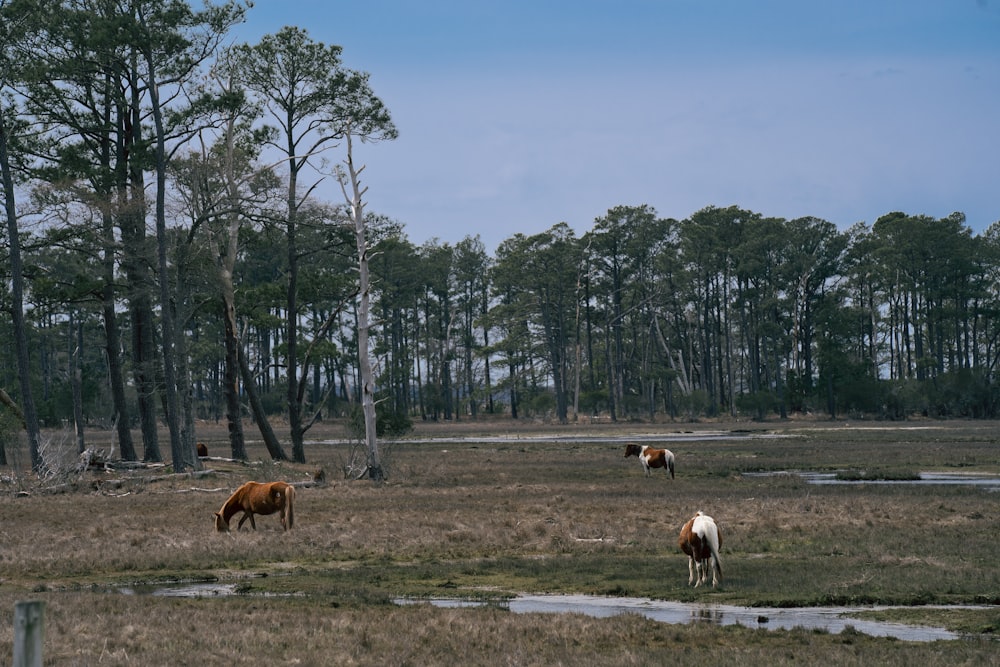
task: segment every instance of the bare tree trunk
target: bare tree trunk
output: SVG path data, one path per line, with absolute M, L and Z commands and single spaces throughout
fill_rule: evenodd
M 226 412 L 231 452 L 233 459 L 245 460 L 247 456 L 241 416 L 241 404 L 239 394 L 239 342 L 235 318 L 235 308 L 231 294 L 232 290 L 231 275 L 224 269 L 219 272 L 223 275 L 223 296 L 225 353 L 224 384 L 223 390 L 226 406 Z
M 102 212 L 101 241 L 101 265 L 102 279 L 101 302 L 105 339 L 105 352 L 108 368 L 108 379 L 112 396 L 113 414 L 122 460 L 137 461 L 138 457 L 131 431 L 132 421 L 126 397 L 124 370 L 121 348 L 121 330 L 116 309 L 118 300 L 116 274 L 118 242 L 115 230 L 115 216 L 108 205 Z M 107 133 L 101 136 L 100 165 L 113 174 L 113 184 L 101 192 L 110 204 L 114 199 L 115 189 L 124 189 L 128 147 L 127 138 L 121 130 L 126 112 L 120 102 L 108 98 L 103 101 L 102 116 L 109 126 L 113 125 L 119 128 L 113 143 L 111 135 Z M 115 84 L 109 78 L 103 84 L 109 88 Z
M 228 430 L 232 457 L 241 460 L 247 459 L 239 393 L 240 361 L 240 345 L 236 315 L 233 275 L 238 249 L 238 238 L 240 226 L 240 200 L 235 171 L 235 119 L 229 118 L 226 124 L 225 140 L 226 144 L 225 173 L 229 209 L 224 251 L 219 260 L 219 276 L 221 285 L 224 325 L 225 352 L 224 385 Z M 258 422 L 267 420 L 266 414 L 255 414 Z M 249 388 L 255 390 L 255 385 Z
M 266 411 L 258 394 L 254 378 L 242 350 L 239 355 L 239 361 L 240 371 L 255 420 L 269 454 L 273 460 L 289 460 L 282 448 L 266 416 Z
M 180 336 L 176 339 L 177 347 L 177 356 L 178 397 L 181 425 L 180 434 L 183 450 L 193 452 L 196 466 L 203 467 L 197 455 L 197 443 L 194 410 L 193 383 L 191 375 L 189 342 L 186 337 Z
M 103 266 L 102 313 L 105 335 L 105 351 L 108 367 L 108 373 L 114 411 L 114 417 L 122 460 L 136 461 L 138 458 L 131 432 L 131 421 L 126 398 L 122 362 L 120 354 L 121 336 L 115 308 L 116 298 L 114 284 L 114 233 L 110 216 L 106 216 L 106 228 L 104 232 Z
M 75 312 L 71 310 L 69 314 L 68 329 L 68 347 L 69 371 L 71 386 L 74 421 L 74 428 L 76 437 L 78 453 L 83 453 L 86 447 L 85 443 L 82 390 L 82 372 L 80 362 L 80 354 L 83 344 L 83 323 L 75 316 Z
M 155 221 L 157 256 L 159 274 L 159 292 L 161 311 L 161 349 L 164 380 L 163 387 L 172 461 L 175 473 L 191 469 L 198 470 L 202 467 L 192 442 L 188 448 L 183 447 L 177 394 L 178 386 L 176 375 L 174 318 L 172 310 L 167 254 L 165 199 L 166 193 L 166 155 L 164 122 L 155 67 L 151 53 L 146 51 L 148 93 L 155 127 L 155 149 L 154 153 L 156 182 L 155 197 Z
M 40 452 L 40 430 L 30 382 L 30 362 L 27 335 L 23 312 L 23 275 L 19 241 L 19 233 L 14 194 L 13 176 L 11 172 L 8 149 L 8 137 L 4 115 L 4 110 L 0 107 L 0 173 L 4 194 L 4 206 L 7 220 L 11 278 L 12 282 L 12 297 L 11 310 L 14 328 L 15 343 L 21 400 L 21 409 L 28 438 L 32 468 L 37 471 L 41 470 L 43 463 Z
M 137 80 L 136 63 L 132 61 L 130 72 L 130 101 L 123 114 L 123 122 L 128 129 L 125 140 L 129 155 L 127 182 L 120 190 L 119 212 L 123 251 L 123 263 L 129 285 L 128 294 L 132 331 L 133 374 L 138 398 L 140 424 L 144 448 L 143 460 L 153 462 L 163 461 L 158 444 L 156 396 L 155 326 L 152 309 L 152 277 L 149 269 L 155 264 L 149 254 L 149 246 L 145 228 L 145 186 L 144 177 L 138 158 L 142 144 L 139 84 Z
M 361 396 L 365 427 L 367 459 L 367 470 L 369 478 L 376 481 L 383 481 L 385 477 L 380 458 L 377 440 L 374 395 L 374 381 L 370 357 L 369 336 L 370 284 L 369 278 L 368 253 L 365 229 L 362 198 L 368 187 L 361 188 L 359 176 L 364 166 L 356 170 L 352 156 L 352 135 L 346 132 L 347 156 L 345 162 L 351 189 L 349 194 L 343 174 L 339 179 L 344 196 L 350 208 L 354 226 L 359 265 L 358 351 L 362 388 Z

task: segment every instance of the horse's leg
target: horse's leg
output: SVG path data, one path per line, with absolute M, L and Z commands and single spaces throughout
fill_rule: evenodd
M 689 586 L 695 583 L 696 563 L 693 555 L 689 557 Z
M 243 516 L 239 521 L 237 530 L 241 529 L 243 524 L 249 519 L 252 529 L 256 531 L 256 528 L 253 514 L 250 510 L 245 510 Z

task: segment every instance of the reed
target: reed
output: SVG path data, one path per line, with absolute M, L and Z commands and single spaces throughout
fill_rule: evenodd
M 587 441 L 569 442 L 563 437 L 581 430 L 540 427 L 507 442 L 474 438 L 508 433 L 502 424 L 468 426 L 470 441 L 426 442 L 427 438 L 464 428 L 420 427 L 412 440 L 393 443 L 389 481 L 380 485 L 337 478 L 335 471 L 349 444 L 310 444 L 307 465 L 248 466 L 213 461 L 214 474 L 197 480 L 163 477 L 163 472 L 85 473 L 53 493 L 22 472 L 0 489 L 0 610 L 12 610 L 14 600 L 40 596 L 47 604 L 47 664 L 250 664 L 250 658 L 316 664 L 705 664 L 710 660 L 748 664 L 835 663 L 840 664 L 991 663 L 997 611 L 970 611 L 958 617 L 928 604 L 1000 604 L 1000 568 L 995 559 L 996 494 L 971 487 L 884 485 L 815 486 L 794 475 L 750 476 L 750 472 L 861 470 L 909 471 L 958 469 L 1000 473 L 994 423 L 959 422 L 924 428 L 850 428 L 798 423 L 753 425 L 755 438 L 675 441 L 676 426 L 632 426 L 638 433 L 658 429 L 677 460 L 677 478 L 646 477 L 636 460 L 622 458 L 621 429 L 586 428 Z M 976 633 L 973 640 L 926 646 L 856 635 L 663 625 L 635 617 L 521 616 L 495 609 L 398 608 L 390 601 L 403 596 L 502 598 L 521 591 L 590 593 L 775 606 L 876 603 L 914 605 L 915 619 Z M 212 514 L 242 481 L 265 478 L 299 482 L 294 530 L 283 532 L 277 521 L 258 521 L 258 530 L 215 534 Z M 676 545 L 678 531 L 698 509 L 715 516 L 723 533 L 723 580 L 717 590 L 687 587 L 687 561 Z M 180 600 L 118 593 L 124 584 L 187 580 L 238 582 L 243 595 L 224 599 Z M 10 655 L 11 628 L 0 613 L 0 655 Z M 225 451 L 221 433 L 201 437 L 213 453 Z M 317 467 L 325 467 L 328 484 L 308 487 Z M 250 456 L 264 458 L 263 448 L 251 443 Z M 720 427 L 683 425 L 684 430 Z

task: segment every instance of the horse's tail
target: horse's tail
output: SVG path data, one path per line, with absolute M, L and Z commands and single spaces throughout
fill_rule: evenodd
M 719 553 L 721 545 L 721 535 L 717 525 L 713 520 L 709 525 L 706 531 L 706 535 L 711 553 L 714 572 L 716 576 L 721 580 L 722 574 L 721 562 L 719 557 Z
M 668 453 L 667 459 L 668 467 L 671 479 L 675 479 L 675 459 L 673 453 Z
M 294 518 L 294 512 L 293 508 L 295 495 L 295 487 L 290 485 L 289 485 L 286 491 L 286 503 L 283 512 L 283 517 L 286 530 L 293 528 Z

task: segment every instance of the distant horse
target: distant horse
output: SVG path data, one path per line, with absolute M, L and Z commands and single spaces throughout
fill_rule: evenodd
M 248 518 L 251 526 L 256 531 L 254 514 L 267 515 L 279 512 L 282 526 L 286 530 L 291 529 L 294 521 L 293 506 L 296 488 L 283 481 L 264 483 L 249 481 L 240 486 L 229 498 L 218 512 L 214 513 L 216 530 L 220 532 L 229 532 L 229 520 L 239 511 L 244 513 L 237 526 L 238 531 Z
M 197 452 L 197 456 L 202 457 L 207 457 L 208 453 L 207 446 L 203 443 L 199 442 L 196 446 Z
M 713 518 L 699 511 L 696 516 L 686 522 L 681 530 L 678 543 L 682 551 L 689 556 L 689 585 L 693 584 L 696 587 L 707 581 L 709 568 L 712 568 L 712 586 L 715 587 L 722 575 L 719 552 L 722 542 L 721 534 Z
M 675 479 L 674 454 L 670 451 L 666 449 L 657 449 L 644 445 L 640 446 L 634 443 L 629 443 L 626 447 L 624 457 L 635 456 L 639 459 L 644 469 L 647 476 L 651 475 L 650 468 L 664 468 L 669 472 L 671 479 Z

